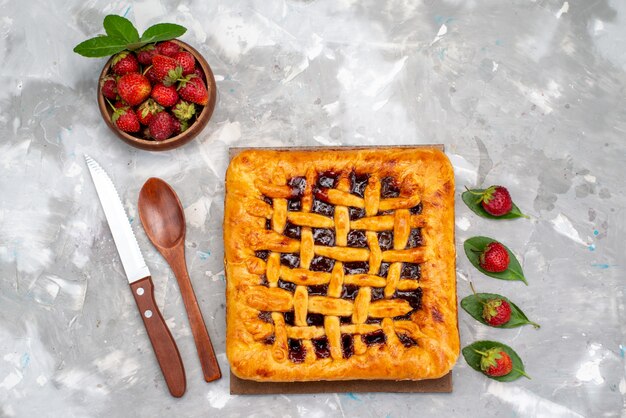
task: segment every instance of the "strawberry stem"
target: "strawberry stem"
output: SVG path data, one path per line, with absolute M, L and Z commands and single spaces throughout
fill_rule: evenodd
M 105 99 L 107 102 L 111 107 L 114 112 L 116 111 L 116 109 L 114 105 L 112 104 L 108 98 L 105 98 Z
M 482 356 L 483 356 L 483 357 L 488 355 L 487 353 L 474 349 L 473 350 L 473 351 Z
M 481 196 L 485 193 L 482 192 L 476 192 L 468 188 L 466 187 L 468 186 L 464 186 L 467 192 L 469 192 L 469 193 L 474 195 Z
M 530 321 L 527 322 L 532 325 L 535 329 L 539 329 L 541 326 L 537 323 Z
M 487 304 L 477 295 L 477 294 L 475 290 L 472 282 L 470 282 L 470 286 L 473 293 L 477 300 L 483 305 Z
M 151 69 L 153 65 L 149 65 L 143 72 L 143 73 L 141 74 L 145 76 L 147 72 Z

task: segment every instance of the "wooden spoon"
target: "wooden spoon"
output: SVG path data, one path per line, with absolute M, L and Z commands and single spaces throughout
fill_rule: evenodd
M 141 222 L 149 239 L 170 265 L 177 279 L 186 309 L 202 368 L 205 381 L 209 382 L 221 378 L 221 373 L 214 352 L 189 276 L 186 265 L 184 244 L 186 229 L 183 208 L 174 190 L 164 181 L 158 178 L 149 178 L 143 186 L 139 194 L 138 207 Z

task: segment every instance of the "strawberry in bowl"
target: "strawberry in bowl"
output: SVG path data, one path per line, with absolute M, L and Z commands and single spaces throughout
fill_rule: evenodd
M 100 74 L 98 93 L 98 102 L 103 119 L 114 133 L 128 144 L 143 149 L 156 151 L 172 149 L 187 143 L 197 135 L 209 121 L 216 103 L 216 84 L 211 68 L 201 54 L 188 44 L 173 38 L 183 35 L 187 29 L 179 25 L 163 23 L 152 26 L 141 35 L 128 19 L 116 15 L 107 15 L 103 24 L 107 35 L 94 37 L 74 47 L 74 52 L 87 57 L 111 56 Z

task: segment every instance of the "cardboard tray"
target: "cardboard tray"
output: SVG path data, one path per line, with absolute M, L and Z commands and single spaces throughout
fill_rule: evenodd
M 294 382 L 259 382 L 241 379 L 230 372 L 230 393 L 240 395 L 300 394 L 333 393 L 360 393 L 377 392 L 400 393 L 451 393 L 453 388 L 452 381 L 452 372 L 438 379 L 422 380 L 417 381 L 365 380 L 332 381 Z M 253 149 L 266 149 L 283 151 L 300 150 L 353 150 L 373 148 L 378 146 L 346 146 L 344 147 L 270 147 Z M 436 148 L 444 151 L 444 147 L 441 143 L 431 145 L 379 146 L 383 148 Z M 229 159 L 233 158 L 241 152 L 252 148 L 242 147 L 231 147 L 229 151 Z

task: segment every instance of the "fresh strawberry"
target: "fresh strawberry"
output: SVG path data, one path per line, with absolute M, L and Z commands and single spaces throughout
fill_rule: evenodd
M 506 324 L 510 320 L 511 316 L 511 309 L 510 305 L 506 300 L 497 298 L 496 298 L 486 300 L 483 304 L 483 311 L 482 316 L 485 321 L 489 324 L 493 326 L 500 326 Z
M 179 83 L 178 90 L 180 97 L 187 101 L 198 104 L 203 106 L 208 103 L 208 93 L 207 89 L 205 85 L 200 78 L 193 75 L 190 75 L 185 78 L 180 80 Z
M 476 350 L 476 353 L 481 355 L 480 367 L 483 372 L 484 373 L 489 376 L 496 377 L 504 376 L 510 373 L 513 369 L 512 361 L 509 355 L 500 347 L 495 347 L 484 352 Z
M 166 112 L 161 112 L 154 115 L 151 120 L 149 124 L 149 132 L 150 136 L 156 140 L 164 140 L 172 136 L 175 128 L 174 123 L 175 118 Z
M 159 54 L 164 55 L 170 57 L 175 57 L 173 56 L 181 50 L 181 48 L 176 43 L 169 41 L 165 41 L 156 45 L 156 48 Z
M 196 67 L 193 72 L 197 77 L 201 78 L 204 83 L 206 83 L 206 78 L 204 73 L 200 67 Z
M 194 56 L 190 53 L 186 51 L 182 51 L 177 53 L 173 56 L 174 60 L 182 67 L 182 74 L 187 75 L 193 73 L 195 69 L 195 60 Z
M 114 78 L 110 76 L 106 76 L 102 81 L 101 86 L 101 90 L 104 97 L 111 100 L 115 100 L 117 97 L 117 87 L 116 82 Z
M 503 272 L 508 268 L 510 260 L 508 252 L 502 244 L 494 241 L 487 245 L 479 257 L 479 264 L 481 268 L 489 272 Z
M 166 86 L 162 84 L 155 84 L 152 89 L 151 96 L 156 102 L 165 107 L 170 107 L 174 105 L 178 101 L 179 97 L 175 86 Z
M 158 54 L 154 44 L 148 44 L 137 51 L 137 59 L 139 63 L 145 66 L 148 66 L 152 64 L 152 59 L 155 54 Z
M 131 73 L 121 76 L 117 83 L 117 87 L 118 93 L 122 99 L 130 105 L 134 106 L 139 104 L 149 97 L 151 90 L 151 86 L 149 80 L 143 75 L 139 73 Z
M 513 203 L 510 194 L 506 188 L 502 186 L 491 186 L 484 191 L 480 196 L 479 201 L 486 212 L 497 217 L 505 215 L 511 211 Z
M 171 85 L 177 80 L 182 77 L 182 68 L 173 58 L 158 54 L 153 57 L 152 64 L 153 64 L 152 69 L 154 71 L 155 75 L 158 80 L 166 85 Z
M 195 104 L 187 102 L 183 100 L 179 100 L 172 109 L 172 112 L 177 119 L 181 121 L 187 121 L 192 118 L 196 111 Z
M 125 132 L 138 132 L 140 129 L 140 123 L 138 118 L 134 111 L 129 107 L 119 107 L 113 112 L 112 116 L 112 120 L 119 129 Z
M 114 73 L 118 75 L 122 75 L 139 71 L 139 65 L 137 60 L 135 56 L 132 52 L 128 51 L 124 51 L 119 53 L 113 57 L 112 65 L 112 69 Z
M 183 132 L 188 129 L 188 121 L 180 121 L 179 119 L 175 118 L 173 120 L 174 131 L 174 135 L 177 135 Z
M 163 107 L 157 103 L 152 99 L 148 99 L 139 106 L 136 111 L 138 117 L 141 124 L 147 126 L 152 118 L 156 113 L 163 111 Z

